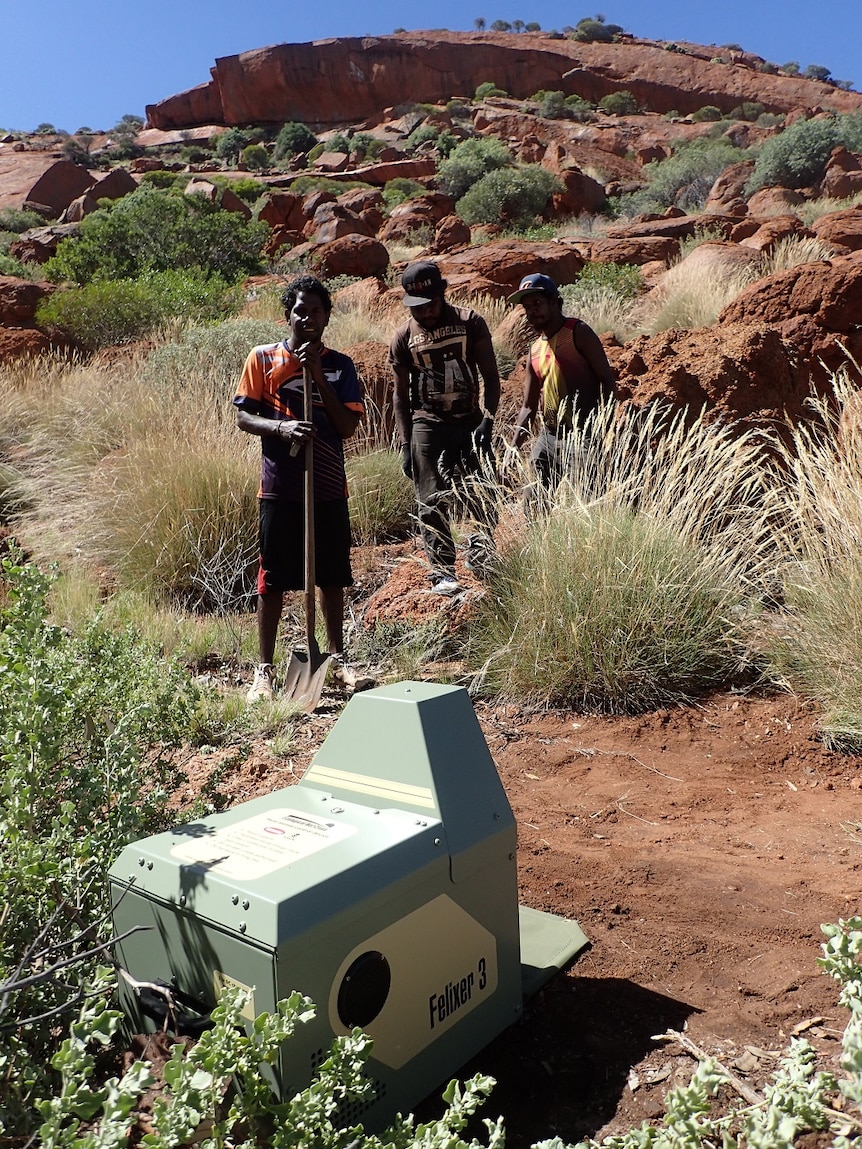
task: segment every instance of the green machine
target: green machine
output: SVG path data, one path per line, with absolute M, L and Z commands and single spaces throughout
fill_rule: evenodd
M 193 1034 L 204 1028 L 222 985 L 235 983 L 253 992 L 246 1012 L 249 1020 L 297 989 L 315 1001 L 318 1015 L 285 1043 L 273 1074 L 273 1088 L 286 1099 L 309 1082 L 335 1037 L 359 1026 L 375 1039 L 367 1069 L 375 1081 L 374 1100 L 343 1117 L 379 1129 L 426 1097 L 520 1015 L 524 998 L 587 943 L 577 923 L 517 906 L 516 823 L 468 696 L 464 689 L 404 681 L 353 696 L 298 784 L 125 847 L 110 871 L 115 933 L 117 961 L 130 977 L 120 981 L 123 1008 L 139 1033 L 162 1026 Z

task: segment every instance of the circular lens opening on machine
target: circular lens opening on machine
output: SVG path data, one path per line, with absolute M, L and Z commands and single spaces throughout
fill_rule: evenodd
M 339 1018 L 346 1028 L 365 1027 L 378 1016 L 388 997 L 391 984 L 391 973 L 389 963 L 382 953 L 375 951 L 366 951 L 353 961 L 344 976 L 338 993 L 337 1006 Z

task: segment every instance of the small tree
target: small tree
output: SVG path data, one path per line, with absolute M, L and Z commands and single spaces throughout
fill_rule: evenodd
M 486 174 L 457 201 L 456 211 L 468 224 L 497 223 L 501 222 L 517 227 L 531 226 L 545 209 L 553 192 L 558 185 L 557 178 L 546 169 L 534 164 L 516 168 L 499 169 Z
M 828 81 L 831 75 L 830 69 L 824 66 L 815 64 L 809 64 L 803 73 L 805 78 L 823 82 Z
M 317 138 L 314 134 L 303 122 L 289 122 L 284 124 L 276 137 L 273 156 L 276 161 L 301 153 L 308 152 L 317 142 Z
M 497 18 L 491 25 L 491 30 L 499 32 L 504 32 L 511 31 L 512 25 L 508 22 Z
M 516 33 L 520 32 L 524 27 L 524 21 L 518 19 L 512 20 L 512 27 Z
M 215 156 L 222 160 L 235 162 L 243 148 L 251 141 L 246 133 L 237 127 L 231 127 L 218 136 L 215 147 Z
M 493 82 L 487 81 L 478 85 L 474 96 L 475 100 L 480 102 L 490 96 L 507 96 L 505 90 L 498 88 Z
M 474 28 L 478 31 L 484 31 L 486 27 L 486 19 L 483 17 L 477 17 L 474 21 Z
M 468 139 L 457 146 L 446 160 L 441 163 L 438 169 L 438 182 L 442 190 L 457 200 L 464 195 L 468 189 L 490 171 L 510 166 L 513 161 L 511 153 L 501 141 L 491 137 Z
M 533 21 L 529 22 L 525 25 L 525 31 L 533 33 L 541 31 L 541 25 L 537 22 Z
M 622 90 L 605 95 L 598 103 L 598 107 L 609 114 L 620 116 L 636 114 L 638 110 L 637 103 L 632 93 L 626 90 Z
M 242 150 L 240 157 L 243 164 L 250 170 L 263 170 L 269 167 L 270 161 L 269 155 L 265 147 L 259 143 L 253 143 L 248 145 Z

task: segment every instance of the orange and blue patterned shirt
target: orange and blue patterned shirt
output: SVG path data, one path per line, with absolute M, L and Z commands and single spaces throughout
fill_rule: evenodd
M 303 375 L 301 363 L 292 353 L 285 340 L 279 343 L 254 347 L 247 358 L 233 402 L 235 406 L 259 416 L 281 420 L 303 420 Z M 311 417 L 316 429 L 313 457 L 315 502 L 347 498 L 348 493 L 344 463 L 343 439 L 332 426 L 319 395 L 315 389 Z M 258 498 L 302 502 L 304 487 L 304 460 L 302 451 L 292 457 L 289 442 L 276 436 L 263 436 L 261 478 Z M 325 347 L 321 353 L 321 364 L 324 375 L 343 404 L 350 410 L 363 414 L 362 385 L 353 362 L 347 355 Z

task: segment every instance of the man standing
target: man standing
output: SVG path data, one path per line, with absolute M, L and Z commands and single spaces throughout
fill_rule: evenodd
M 315 532 L 315 577 L 336 679 L 349 688 L 361 689 L 372 683 L 361 679 L 343 659 L 343 589 L 353 583 L 350 561 L 350 532 L 343 441 L 354 434 L 363 414 L 362 387 L 351 358 L 324 346 L 322 339 L 332 308 L 329 292 L 319 281 L 306 275 L 289 283 L 281 298 L 291 334 L 281 343 L 254 347 L 248 356 L 234 401 L 238 429 L 261 438 L 262 460 L 259 506 L 260 566 L 258 576 L 257 620 L 260 662 L 247 697 L 249 702 L 272 698 L 274 686 L 274 656 L 285 591 L 304 590 L 304 444 L 314 437 L 313 467 Z M 303 409 L 303 368 L 309 370 L 314 384 L 313 409 L 308 420 Z
M 412 317 L 392 338 L 389 357 L 394 373 L 394 414 L 401 441 L 403 471 L 414 482 L 422 539 L 431 569 L 432 592 L 450 595 L 461 589 L 455 577 L 455 548 L 446 506 L 456 495 L 464 504 L 464 509 L 487 528 L 495 524 L 493 500 L 481 485 L 482 460 L 490 456 L 493 424 L 500 397 L 499 374 L 490 334 L 485 320 L 471 309 L 451 306 L 445 299 L 446 284 L 436 263 L 424 261 L 409 266 L 402 275 L 403 301 Z M 476 569 L 494 545 L 487 533 L 477 532 L 468 543 L 468 565 Z M 480 374 L 483 394 L 480 403 Z
M 615 377 L 601 342 L 593 330 L 579 319 L 564 317 L 562 298 L 554 281 L 545 274 L 533 273 L 523 279 L 517 291 L 507 298 L 509 303 L 521 303 L 527 321 L 539 332 L 539 338 L 532 344 L 526 370 L 523 401 L 514 429 L 511 446 L 517 448 L 528 434 L 542 403 L 542 427 L 530 452 L 540 482 L 549 490 L 553 490 L 563 476 L 565 464 L 565 441 L 575 425 L 583 425 L 584 418 L 605 400 L 613 397 Z

